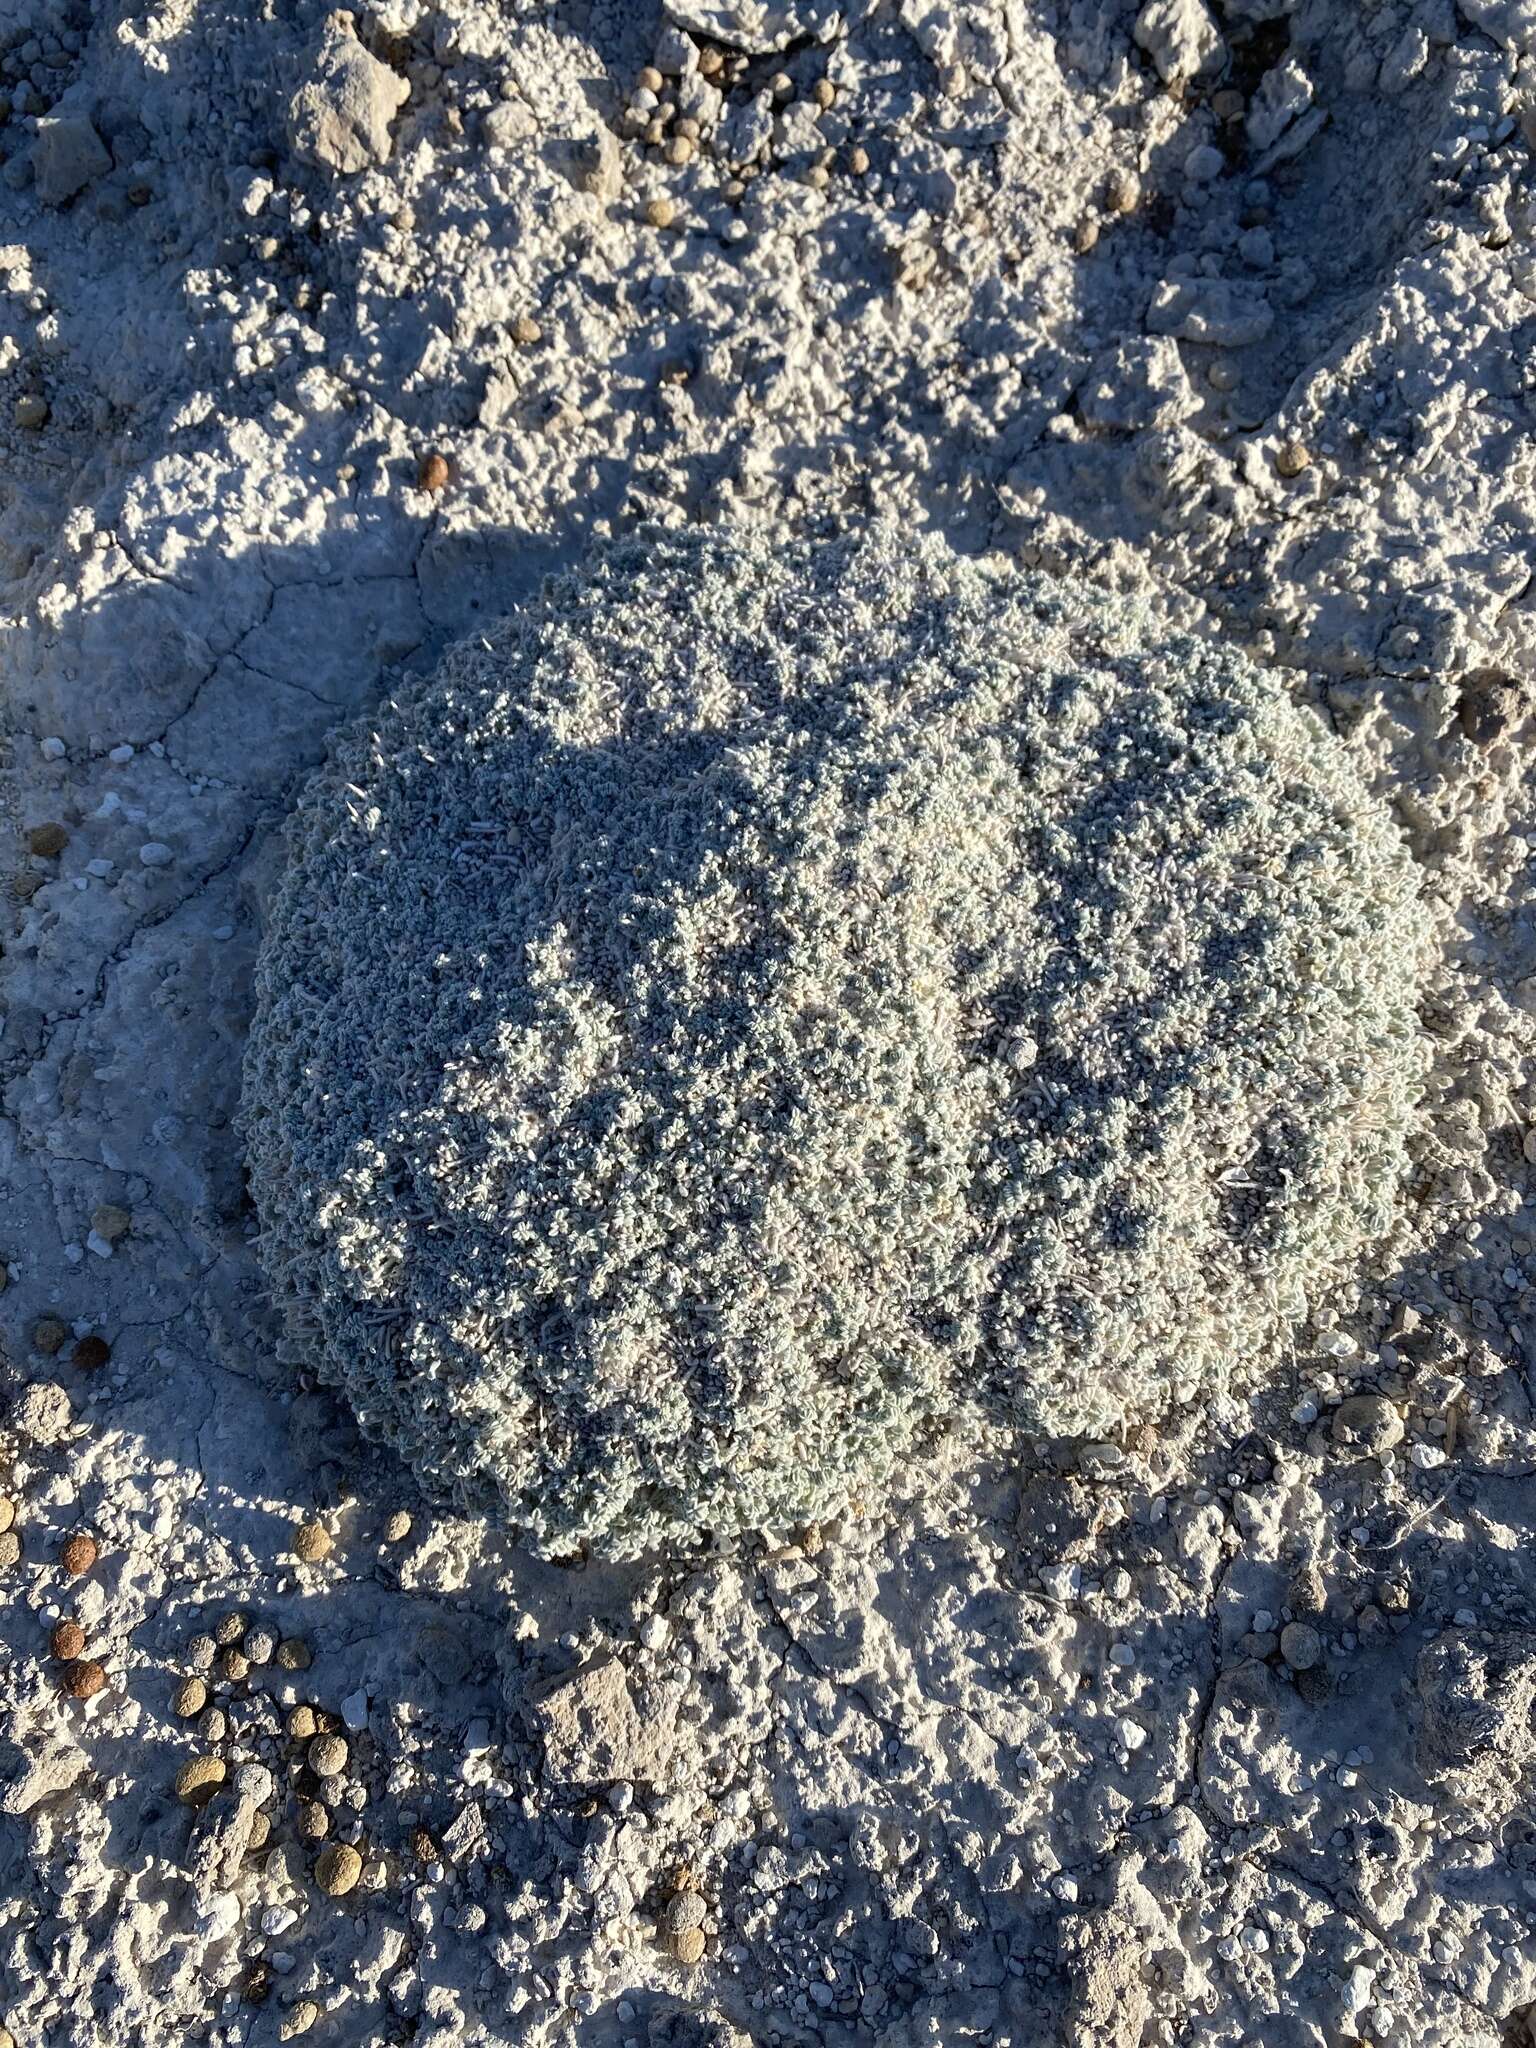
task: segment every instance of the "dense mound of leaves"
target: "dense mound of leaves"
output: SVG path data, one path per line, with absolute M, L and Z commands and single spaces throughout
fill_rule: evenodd
M 519 1523 L 542 1550 L 629 1553 L 671 1539 L 813 1517 L 885 1479 L 927 1427 L 981 1414 L 1041 1431 L 1099 1433 L 1262 1361 L 1279 1332 L 1391 1217 L 1423 1065 L 1413 986 L 1424 935 L 1412 871 L 1392 827 L 1325 726 L 1246 660 L 1156 627 L 1130 603 L 992 571 L 893 536 L 818 545 L 655 533 L 621 545 L 490 635 L 454 650 L 430 682 L 341 737 L 300 807 L 263 957 L 243 1116 L 265 1260 L 296 1335 L 371 1432 L 400 1448 L 430 1487 Z

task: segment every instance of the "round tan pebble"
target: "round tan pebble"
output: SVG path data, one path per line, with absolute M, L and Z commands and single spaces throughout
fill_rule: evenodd
M 805 173 L 805 183 L 813 189 L 825 190 L 830 182 L 830 174 L 824 166 L 817 164 L 812 164 Z
M 208 1689 L 203 1677 L 191 1676 L 182 1680 L 173 1693 L 171 1700 L 171 1711 L 180 1718 L 193 1719 L 202 1712 L 208 1701 Z
M 179 1767 L 174 1780 L 174 1791 L 178 1797 L 189 1804 L 201 1805 L 210 1800 L 227 1775 L 227 1763 L 221 1758 L 205 1755 L 191 1757 Z
M 676 121 L 675 128 L 676 134 L 696 144 L 700 140 L 702 132 L 700 121 L 690 116 L 683 116 Z
M 848 151 L 847 166 L 852 175 L 862 177 L 868 173 L 870 166 L 870 158 L 866 149 L 861 145 L 855 145 Z
M 300 1638 L 283 1638 L 276 1646 L 276 1661 L 282 1669 L 292 1671 L 308 1669 L 312 1661 L 312 1655 L 307 1642 Z
M 662 147 L 666 138 L 666 121 L 658 114 L 650 120 L 645 128 L 643 138 L 646 144 L 651 147 Z
M 0 2048 L 18 2048 L 15 2036 L 4 2026 L 0 2024 Z
M 836 103 L 837 95 L 836 88 L 830 80 L 824 77 L 816 81 L 812 89 L 812 97 L 819 110 L 828 110 Z
M 418 464 L 417 477 L 417 488 L 429 493 L 438 493 L 448 484 L 450 472 L 447 460 L 440 452 L 434 450 L 423 454 Z
M 209 1743 L 223 1742 L 227 1733 L 227 1718 L 223 1710 L 216 1706 L 209 1706 L 197 1721 L 197 1731 L 201 1739 Z
M 78 1659 L 66 1664 L 63 1675 L 63 1688 L 70 1697 L 81 1700 L 91 1698 L 106 1685 L 106 1674 L 102 1665 L 95 1660 Z
M 790 98 L 794 90 L 794 80 L 786 73 L 781 71 L 772 77 L 769 83 L 771 93 L 776 100 L 782 103 Z
M 33 827 L 28 831 L 27 840 L 29 851 L 36 856 L 46 858 L 57 858 L 69 844 L 69 834 L 63 825 L 54 820 Z
M 695 145 L 688 137 L 680 134 L 673 136 L 666 146 L 665 153 L 667 162 L 675 167 L 682 167 L 691 160 L 695 152 Z
M 98 1206 L 91 1217 L 91 1227 L 96 1234 L 109 1243 L 115 1243 L 127 1233 L 131 1225 L 131 1212 L 116 1204 L 105 1203 Z
M 303 1563 L 317 1563 L 329 1556 L 333 1548 L 333 1540 L 328 1530 L 320 1522 L 310 1521 L 301 1524 L 295 1534 L 292 1546 L 293 1554 Z
M 247 1677 L 250 1669 L 250 1662 L 242 1650 L 236 1647 L 230 1647 L 223 1652 L 220 1661 L 220 1667 L 225 1679 L 232 1683 L 239 1683 Z
M 318 1732 L 314 1709 L 307 1704 L 299 1703 L 290 1710 L 285 1725 L 286 1731 L 291 1739 L 307 1742 Z
M 637 81 L 637 88 L 659 95 L 665 87 L 665 79 L 660 70 L 648 65 L 640 71 Z
M 542 330 L 537 320 L 524 314 L 514 322 L 512 330 L 513 339 L 521 346 L 532 346 L 542 339 Z
M 714 78 L 724 67 L 724 58 L 721 51 L 712 47 L 706 47 L 700 51 L 698 62 L 698 71 L 706 78 Z
M 8 1531 L 13 1527 L 16 1519 L 16 1509 L 14 1501 L 8 1496 L 0 1495 L 0 1534 Z
M 659 197 L 648 201 L 645 210 L 645 219 L 650 227 L 660 230 L 668 229 L 676 219 L 676 209 L 672 201 L 664 197 Z
M 52 1356 L 59 1351 L 69 1335 L 68 1327 L 56 1317 L 42 1317 L 33 1327 L 31 1342 L 34 1349 L 43 1355 Z
M 324 1805 L 317 1801 L 302 1801 L 298 1806 L 296 1816 L 297 1831 L 302 1839 L 319 1841 L 327 1834 L 329 1826 L 329 1815 Z
M 1301 440 L 1291 439 L 1281 445 L 1275 455 L 1275 465 L 1278 472 L 1283 478 L 1290 479 L 1299 475 L 1311 465 L 1312 459 L 1310 452 Z
M 12 1528 L 0 1533 L 0 1569 L 12 1567 L 19 1562 L 22 1554 L 22 1544 L 20 1534 Z
M 69 1576 L 79 1577 L 90 1571 L 97 1561 L 99 1554 L 99 1547 L 95 1538 L 87 1532 L 77 1531 L 66 1538 L 60 1550 L 60 1563 Z
M 309 1999 L 302 1999 L 282 2017 L 279 2028 L 279 2040 L 284 2042 L 297 2038 L 310 2031 L 320 2016 L 319 2004 Z
M 318 1777 L 326 1778 L 338 1776 L 344 1771 L 348 1760 L 348 1745 L 341 1736 L 334 1734 L 320 1734 L 312 1739 L 306 1752 L 306 1761 Z
M 672 1948 L 677 1961 L 685 1967 L 694 1967 L 703 1960 L 707 1941 L 701 1927 L 693 1926 L 683 1928 L 673 1937 Z
M 247 1846 L 249 1851 L 256 1851 L 263 1847 L 269 1839 L 271 1823 L 267 1814 L 259 1810 L 251 1816 Z
M 241 1641 L 248 1625 L 248 1618 L 242 1610 L 231 1610 L 221 1617 L 215 1627 L 214 1636 L 215 1643 L 221 1648 L 236 1645 Z
M 396 1543 L 404 1540 L 410 1533 L 412 1526 L 412 1519 L 408 1512 L 401 1510 L 396 1510 L 389 1515 L 384 1528 L 384 1541 L 391 1543 Z
M 85 1370 L 97 1370 L 107 1364 L 112 1356 L 109 1343 L 99 1335 L 92 1333 L 80 1339 L 73 1348 L 71 1355 L 72 1363 L 78 1368 Z
M 53 1628 L 50 1638 L 51 1655 L 65 1662 L 80 1658 L 84 1650 L 86 1641 L 85 1631 L 76 1620 L 67 1618 L 59 1621 Z
M 320 1854 L 315 1865 L 315 1879 L 321 1890 L 329 1896 L 336 1897 L 343 1896 L 355 1887 L 362 1873 L 362 1858 L 357 1849 L 347 1844 L 331 1843 Z
M 1139 177 L 1132 171 L 1120 168 L 1109 173 L 1105 191 L 1105 203 L 1111 212 L 1125 216 L 1135 211 L 1140 202 L 1142 189 Z
M 1090 216 L 1085 216 L 1078 223 L 1074 232 L 1073 245 L 1075 252 L 1081 255 L 1089 253 L 1097 244 L 1100 233 L 1098 222 Z

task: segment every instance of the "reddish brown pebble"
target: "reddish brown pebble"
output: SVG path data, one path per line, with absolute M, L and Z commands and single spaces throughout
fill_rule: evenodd
M 98 1335 L 92 1334 L 79 1340 L 71 1354 L 73 1364 L 81 1369 L 96 1370 L 107 1364 L 111 1356 L 111 1348 L 107 1341 Z
M 88 1572 L 96 1562 L 99 1554 L 99 1547 L 94 1537 L 85 1532 L 75 1532 L 65 1539 L 60 1551 L 60 1563 L 69 1575 L 78 1577 Z
M 51 1654 L 62 1661 L 69 1662 L 80 1657 L 85 1647 L 86 1639 L 84 1630 L 76 1620 L 66 1618 L 58 1622 L 53 1629 L 50 1638 Z
M 101 1664 L 93 1660 L 82 1659 L 67 1663 L 63 1675 L 63 1689 L 72 1698 L 84 1700 L 94 1696 L 106 1685 L 106 1674 Z
M 419 489 L 434 493 L 444 489 L 449 479 L 449 466 L 445 457 L 436 450 L 423 455 L 418 466 L 417 481 Z
M 57 822 L 49 822 L 30 828 L 27 837 L 29 851 L 36 856 L 55 859 L 69 843 L 69 836 L 65 828 Z

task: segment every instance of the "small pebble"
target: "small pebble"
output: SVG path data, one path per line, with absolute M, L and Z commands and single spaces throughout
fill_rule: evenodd
M 240 1646 L 249 1666 L 264 1666 L 272 1662 L 277 1646 L 275 1636 L 269 1628 L 256 1627 L 247 1631 Z
M 283 1670 L 293 1671 L 308 1669 L 312 1661 L 312 1655 L 307 1642 L 300 1638 L 292 1637 L 280 1640 L 276 1647 L 276 1661 Z
M 45 1316 L 34 1323 L 31 1339 L 34 1350 L 45 1356 L 55 1355 L 67 1340 L 69 1333 L 67 1325 L 55 1317 Z
M 1105 204 L 1112 213 L 1127 215 L 1135 211 L 1140 202 L 1142 189 L 1140 179 L 1134 172 L 1119 167 L 1108 175 L 1105 192 Z
M 391 1543 L 397 1543 L 404 1540 L 410 1533 L 412 1526 L 412 1519 L 409 1513 L 403 1510 L 396 1510 L 390 1514 L 384 1528 L 384 1541 Z
M 1310 452 L 1300 440 L 1292 439 L 1282 444 L 1276 453 L 1275 464 L 1277 471 L 1283 478 L 1290 479 L 1299 475 L 1310 466 L 1312 459 Z
M 665 78 L 659 70 L 652 66 L 647 66 L 640 71 L 637 81 L 638 89 L 659 95 L 665 87 Z
M 298 1806 L 296 1814 L 296 1826 L 301 1839 L 322 1840 L 329 1830 L 329 1815 L 325 1806 L 317 1801 L 303 1801 Z
M 439 451 L 430 451 L 421 456 L 417 472 L 417 487 L 423 491 L 430 493 L 440 492 L 448 483 L 450 474 L 449 463 Z
M 222 1758 L 201 1754 L 188 1759 L 179 1767 L 174 1780 L 174 1790 L 177 1797 L 190 1804 L 205 1805 L 227 1778 L 228 1766 Z
M 243 1637 L 249 1624 L 249 1619 L 243 1611 L 233 1610 L 223 1615 L 215 1625 L 214 1640 L 219 1647 L 226 1647 L 237 1645 Z
M 345 1769 L 349 1754 L 347 1742 L 337 1734 L 317 1735 L 310 1743 L 305 1756 L 309 1766 L 319 1777 L 326 1778 L 337 1776 Z
M 691 160 L 695 152 L 695 145 L 687 136 L 679 134 L 673 136 L 666 145 L 665 151 L 666 162 L 675 167 L 682 167 Z
M 21 396 L 14 403 L 14 417 L 17 427 L 29 430 L 38 430 L 46 424 L 50 416 L 50 410 L 47 402 L 41 395 L 28 393 Z
M 16 1565 L 20 1560 L 22 1553 L 22 1543 L 19 1533 L 12 1528 L 0 1533 L 0 1569 L 7 1569 Z
M 73 1422 L 73 1413 L 67 1392 L 63 1387 L 51 1382 L 33 1382 L 25 1388 L 17 1405 L 15 1419 L 22 1434 L 43 1447 L 56 1445 L 66 1437 Z
M 1075 252 L 1081 255 L 1089 253 L 1097 244 L 1100 234 L 1098 222 L 1090 216 L 1084 216 L 1078 223 L 1074 232 L 1073 245 Z
M 100 1336 L 94 1333 L 81 1338 L 72 1349 L 71 1362 L 78 1368 L 85 1370 L 98 1370 L 111 1360 L 111 1348 L 108 1342 Z
M 336 1897 L 344 1895 L 355 1887 L 362 1873 L 362 1859 L 357 1849 L 348 1844 L 331 1843 L 322 1851 L 315 1865 L 315 1879 L 321 1890 L 329 1896 Z
M 307 1743 L 317 1732 L 317 1723 L 313 1708 L 307 1704 L 301 1703 L 290 1709 L 285 1725 L 286 1732 L 291 1739 Z
M 254 1852 L 265 1846 L 270 1834 L 271 1823 L 266 1813 L 259 1811 L 251 1816 L 247 1846 L 248 1851 Z
M 310 1999 L 302 1999 L 284 2014 L 279 2027 L 279 2040 L 284 2042 L 297 2038 L 310 2031 L 320 2016 L 320 2009 L 316 2002 Z
M 129 1211 L 116 1204 L 100 1204 L 93 1213 L 91 1220 L 91 1228 L 108 1243 L 114 1243 L 128 1232 L 132 1220 Z
M 0 1534 L 12 1529 L 16 1520 L 16 1509 L 14 1501 L 7 1496 L 0 1495 Z
M 197 1721 L 197 1733 L 202 1740 L 210 1744 L 222 1742 L 226 1737 L 228 1725 L 224 1711 L 216 1706 L 209 1706 Z
M 202 1712 L 208 1701 L 208 1688 L 202 1677 L 192 1676 L 183 1679 L 172 1694 L 171 1703 L 172 1712 L 181 1718 L 192 1719 Z
M 237 1647 L 230 1647 L 223 1652 L 220 1661 L 220 1667 L 226 1680 L 232 1683 L 239 1683 L 249 1675 L 250 1663 L 243 1651 Z
M 217 1645 L 212 1635 L 200 1634 L 190 1639 L 186 1645 L 184 1653 L 186 1663 L 192 1671 L 206 1673 L 212 1669 L 217 1653 Z
M 304 1563 L 317 1563 L 329 1556 L 333 1548 L 333 1539 L 323 1525 L 313 1520 L 301 1525 L 295 1534 L 292 1546 L 294 1556 Z
M 90 1571 L 96 1562 L 99 1554 L 99 1547 L 95 1538 L 86 1532 L 76 1531 L 66 1538 L 60 1550 L 60 1562 L 63 1568 L 70 1576 L 79 1577 Z
M 870 166 L 870 160 L 867 150 L 861 145 L 855 145 L 848 151 L 847 164 L 848 170 L 853 176 L 862 177 L 868 173 Z
M 534 345 L 542 339 L 542 330 L 537 320 L 525 315 L 520 317 L 513 323 L 512 337 L 519 345 L 526 346 Z
M 106 1672 L 100 1663 L 90 1659 L 79 1659 L 66 1665 L 63 1675 L 63 1688 L 70 1697 L 81 1700 L 89 1699 L 102 1690 L 106 1683 Z
M 27 835 L 28 848 L 33 855 L 44 858 L 57 858 L 69 844 L 69 833 L 61 823 L 47 822 L 31 828 Z
M 149 841 L 140 846 L 138 857 L 141 863 L 145 868 L 157 869 L 169 866 L 174 858 L 173 850 L 163 842 Z
M 815 81 L 811 96 L 817 107 L 824 111 L 833 107 L 837 98 L 836 88 L 830 80 L 824 77 Z
M 55 1658 L 67 1662 L 79 1658 L 84 1650 L 86 1642 L 85 1631 L 77 1621 L 67 1618 L 59 1621 L 53 1629 L 50 1638 L 50 1651 Z
M 40 743 L 40 752 L 45 760 L 56 761 L 66 757 L 67 750 L 66 745 L 62 738 L 57 736 L 47 736 Z
M 706 1946 L 706 1940 L 702 1927 L 690 1926 L 680 1930 L 672 1941 L 672 1949 L 677 1961 L 685 1967 L 693 1967 L 702 1961 Z
M 1285 1663 L 1298 1672 L 1310 1671 L 1320 1663 L 1323 1655 L 1323 1644 L 1319 1631 L 1306 1622 L 1293 1621 L 1285 1625 L 1280 1634 L 1280 1651 Z
M 645 219 L 652 228 L 663 230 L 670 227 L 676 218 L 676 209 L 671 199 L 659 197 L 648 201 L 645 210 Z

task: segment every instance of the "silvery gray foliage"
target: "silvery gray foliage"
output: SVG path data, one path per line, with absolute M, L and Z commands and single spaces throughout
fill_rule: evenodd
M 447 657 L 432 679 L 342 735 L 299 807 L 262 957 L 243 1117 L 265 1261 L 296 1335 L 371 1433 L 397 1446 L 432 1489 L 507 1517 L 556 1555 L 586 1541 L 609 1553 L 816 1516 L 886 1481 L 932 1426 L 978 1417 L 1095 1436 L 1265 1362 L 1283 1329 L 1392 1218 L 1425 1057 L 1413 1001 L 1425 927 L 1398 834 L 1324 724 L 1242 657 L 1156 626 L 1139 605 L 973 564 L 906 536 L 819 543 L 649 532 Z

